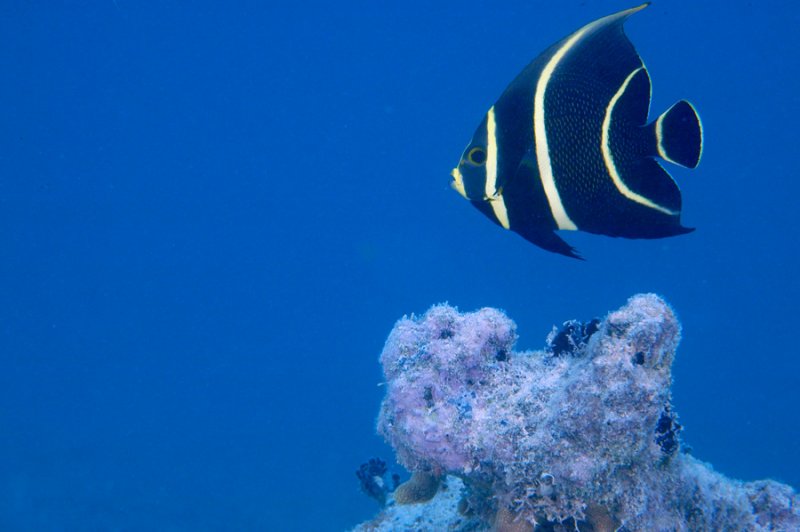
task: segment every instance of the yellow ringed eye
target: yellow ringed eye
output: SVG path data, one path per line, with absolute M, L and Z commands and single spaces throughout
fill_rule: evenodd
M 481 147 L 474 147 L 467 153 L 467 161 L 472 164 L 476 166 L 481 166 L 486 163 L 486 151 Z

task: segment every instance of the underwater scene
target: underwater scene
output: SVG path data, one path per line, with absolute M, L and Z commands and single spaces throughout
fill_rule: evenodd
M 588 0 L 480 2 L 142 2 L 6 2 L 0 8 L 0 527 L 4 531 L 439 531 L 545 531 L 800 530 L 800 350 L 797 342 L 800 293 L 800 183 L 796 176 L 800 114 L 800 4 L 788 2 L 658 0 L 651 3 Z

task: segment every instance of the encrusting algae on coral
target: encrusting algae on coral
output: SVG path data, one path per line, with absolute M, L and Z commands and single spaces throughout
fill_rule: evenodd
M 441 491 L 428 503 L 415 505 L 415 529 L 484 530 L 682 530 L 800 530 L 800 499 L 790 487 L 770 480 L 745 483 L 729 479 L 680 450 L 679 425 L 670 401 L 671 367 L 680 337 L 680 325 L 671 309 L 659 296 L 639 295 L 600 322 L 583 325 L 573 322 L 552 337 L 547 350 L 536 352 L 513 352 L 517 326 L 501 311 L 487 308 L 466 314 L 446 305 L 434 306 L 423 317 L 399 320 L 380 355 L 388 387 L 378 419 L 378 431 L 395 449 L 398 461 L 413 473 L 441 471 L 448 490 Z M 375 521 L 362 525 L 359 529 L 386 530 L 381 523 L 390 523 L 396 530 L 404 507 L 390 504 Z M 426 511 L 425 505 L 436 508 L 436 515 Z M 459 486 L 458 498 L 451 492 Z

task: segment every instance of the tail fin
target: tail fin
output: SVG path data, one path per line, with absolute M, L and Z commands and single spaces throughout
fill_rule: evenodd
M 703 135 L 701 121 L 694 107 L 687 101 L 681 100 L 659 116 L 651 126 L 656 140 L 657 155 L 666 161 L 686 167 L 694 168 L 698 165 L 702 153 L 703 141 Z

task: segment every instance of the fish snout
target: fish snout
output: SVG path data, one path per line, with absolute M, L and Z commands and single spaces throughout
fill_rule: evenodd
M 464 183 L 463 177 L 458 167 L 456 167 L 451 171 L 451 175 L 453 179 L 451 182 L 451 188 L 457 191 L 460 195 L 466 199 L 468 199 L 465 188 Z

